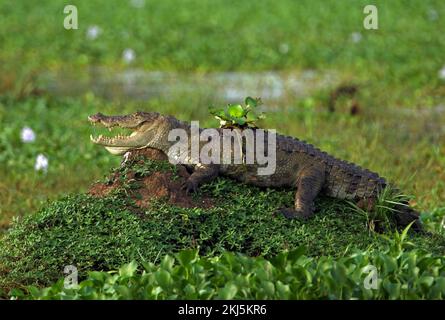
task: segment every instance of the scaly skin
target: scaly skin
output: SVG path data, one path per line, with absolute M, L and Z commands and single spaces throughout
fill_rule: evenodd
M 219 175 L 223 175 L 250 184 L 265 187 L 285 187 L 296 188 L 294 208 L 287 208 L 281 209 L 281 213 L 288 218 L 308 218 L 314 214 L 314 200 L 320 192 L 335 198 L 353 200 L 361 203 L 365 202 L 372 205 L 376 200 L 379 194 L 387 185 L 386 181 L 376 173 L 347 162 L 337 159 L 330 155 L 305 142 L 292 137 L 288 137 L 276 134 L 276 171 L 270 175 L 257 175 L 258 164 L 193 164 L 189 156 L 185 155 L 185 165 L 192 168 L 193 172 L 186 183 L 187 192 L 194 192 L 201 185 L 210 181 Z M 174 142 L 168 141 L 168 134 L 170 130 L 180 128 L 185 130 L 189 138 L 189 151 L 191 141 L 190 137 L 191 133 L 190 125 L 170 116 L 165 116 L 152 112 L 139 112 L 126 116 L 106 116 L 99 113 L 88 118 L 92 124 L 100 124 L 110 129 L 116 126 L 133 130 L 132 135 L 127 137 L 122 136 L 111 138 L 101 137 L 97 138 L 91 137 L 92 142 L 103 146 L 113 154 L 123 154 L 133 149 L 139 149 L 147 147 L 158 149 L 167 154 Z M 397 224 L 403 227 L 414 221 L 414 229 L 421 229 L 418 219 L 418 213 L 406 206 L 402 206 L 396 216 Z M 220 140 L 222 135 L 221 129 L 216 129 Z M 200 148 L 208 142 L 200 142 Z

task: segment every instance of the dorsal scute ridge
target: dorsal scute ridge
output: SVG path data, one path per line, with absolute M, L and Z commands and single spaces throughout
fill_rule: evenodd
M 318 159 L 329 167 L 336 166 L 342 171 L 346 174 L 350 173 L 353 175 L 359 175 L 368 179 L 376 181 L 380 183 L 386 183 L 386 180 L 378 175 L 378 174 L 351 162 L 339 159 L 303 140 L 299 140 L 291 136 L 287 136 L 277 135 L 277 139 L 278 147 L 285 151 L 292 152 L 290 151 L 302 152 L 310 155 L 317 159 Z

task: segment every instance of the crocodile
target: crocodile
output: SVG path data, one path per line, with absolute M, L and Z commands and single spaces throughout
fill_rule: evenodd
M 353 201 L 360 205 L 367 210 L 371 210 L 376 203 L 380 193 L 386 188 L 392 187 L 385 179 L 376 173 L 352 163 L 336 158 L 308 143 L 293 137 L 276 134 L 275 152 L 276 158 L 276 169 L 270 175 L 258 175 L 258 163 L 244 164 L 229 164 L 215 161 L 210 163 L 204 164 L 197 161 L 192 161 L 191 157 L 184 157 L 182 164 L 188 169 L 191 174 L 183 186 L 188 193 L 196 192 L 200 185 L 210 182 L 219 175 L 225 176 L 245 183 L 262 187 L 277 187 L 292 188 L 296 190 L 293 208 L 280 208 L 279 212 L 288 218 L 298 218 L 307 219 L 315 214 L 314 200 L 320 193 L 331 197 Z M 98 124 L 107 128 L 111 131 L 114 127 L 126 128 L 132 131 L 131 135 L 119 135 L 112 137 L 101 135 L 96 137 L 90 136 L 91 141 L 106 148 L 111 153 L 117 155 L 123 155 L 132 150 L 146 148 L 154 148 L 168 155 L 176 141 L 171 141 L 168 134 L 174 129 L 182 129 L 191 138 L 192 131 L 190 123 L 179 120 L 172 116 L 163 115 L 156 112 L 136 112 L 129 115 L 109 116 L 99 113 L 88 117 L 89 122 L 94 125 Z M 422 227 L 419 218 L 419 213 L 410 207 L 407 203 L 396 204 L 394 218 L 397 226 L 404 227 L 412 223 L 412 229 L 421 231 Z M 222 128 L 214 129 L 221 138 Z M 243 153 L 247 144 L 243 142 L 242 147 Z M 199 148 L 203 148 L 203 142 L 199 141 Z

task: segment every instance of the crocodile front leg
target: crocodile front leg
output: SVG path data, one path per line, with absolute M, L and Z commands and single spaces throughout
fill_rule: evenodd
M 314 200 L 322 188 L 325 181 L 325 169 L 323 165 L 313 165 L 302 170 L 297 178 L 297 191 L 295 197 L 295 204 L 294 209 L 286 208 L 280 210 L 281 215 L 282 213 L 287 218 L 301 218 L 305 219 L 308 218 L 314 214 Z
M 188 193 L 196 192 L 199 186 L 209 182 L 216 178 L 219 174 L 219 165 L 214 164 L 204 165 L 195 165 L 195 170 L 190 176 L 185 183 L 184 187 L 188 195 Z

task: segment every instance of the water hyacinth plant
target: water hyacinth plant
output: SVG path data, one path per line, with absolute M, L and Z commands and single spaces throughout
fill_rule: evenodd
M 257 128 L 256 122 L 265 118 L 264 112 L 258 114 L 256 108 L 262 104 L 261 99 L 257 98 L 247 97 L 245 100 L 245 105 L 237 104 L 229 104 L 224 108 L 219 108 L 209 107 L 209 111 L 213 116 L 220 121 L 220 128 L 239 128 L 243 129 L 248 127 L 253 128 Z
M 36 158 L 35 165 L 34 167 L 36 171 L 40 171 L 47 172 L 48 166 L 48 159 L 45 155 L 41 154 L 39 154 Z
M 306 255 L 306 248 L 302 247 L 281 253 L 269 260 L 260 257 L 254 258 L 228 252 L 216 257 L 201 257 L 196 250 L 183 250 L 175 254 L 163 256 L 158 264 L 144 262 L 140 265 L 133 261 L 109 272 L 90 272 L 85 280 L 81 281 L 76 288 L 65 288 L 63 278 L 48 288 L 27 287 L 26 293 L 19 289 L 13 290 L 10 294 L 12 299 L 42 299 L 46 300 L 77 299 L 217 299 L 347 299 L 443 299 L 445 295 L 444 258 L 419 250 L 410 251 L 405 249 L 408 244 L 406 240 L 408 227 L 401 234 L 397 233 L 389 248 L 383 251 L 356 251 L 345 255 L 337 260 L 330 257 L 323 257 L 317 260 Z M 368 286 L 370 271 L 375 270 L 375 285 Z
M 136 55 L 134 50 L 130 48 L 128 48 L 123 51 L 122 58 L 125 63 L 130 63 L 134 60 Z
M 87 33 L 86 35 L 88 39 L 93 40 L 97 38 L 101 33 L 101 29 L 97 26 L 95 25 L 93 25 L 88 28 Z
M 30 143 L 35 141 L 36 137 L 36 136 L 33 130 L 29 127 L 25 127 L 21 130 L 21 134 L 20 134 L 22 142 L 25 143 Z

